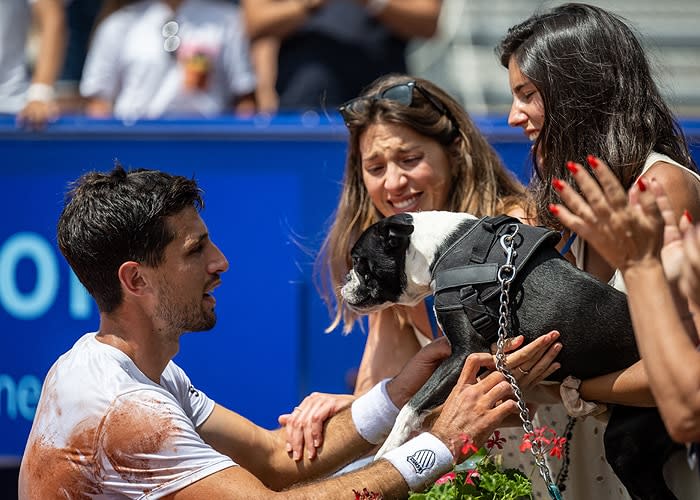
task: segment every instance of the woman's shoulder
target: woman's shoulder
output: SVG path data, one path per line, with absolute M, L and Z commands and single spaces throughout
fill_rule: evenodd
M 655 179 L 662 184 L 668 193 L 674 193 L 678 190 L 685 191 L 689 190 L 694 191 L 700 190 L 700 175 L 696 172 L 677 163 L 672 160 L 659 159 L 647 167 L 643 173 L 643 176 L 648 179 Z
M 650 165 L 643 175 L 645 179 L 654 179 L 661 184 L 668 196 L 677 211 L 687 209 L 694 214 L 700 210 L 700 176 L 692 170 L 681 166 L 674 162 L 659 160 Z

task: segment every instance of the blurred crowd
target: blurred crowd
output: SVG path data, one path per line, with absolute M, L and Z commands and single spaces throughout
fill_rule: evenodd
M 411 39 L 432 37 L 437 29 L 442 0 L 406 0 L 398 3 L 385 0 L 3 0 L 0 7 L 0 114 L 16 115 L 19 124 L 38 129 L 62 114 L 86 114 L 93 117 L 115 117 L 129 120 L 175 116 L 207 117 L 225 114 L 248 116 L 256 112 L 296 111 L 313 108 L 332 109 L 358 94 L 362 88 L 384 73 L 406 71 L 406 45 Z

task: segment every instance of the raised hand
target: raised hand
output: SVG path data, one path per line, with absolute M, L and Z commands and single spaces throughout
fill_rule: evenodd
M 580 195 L 564 181 L 555 178 L 553 185 L 560 195 L 564 205 L 551 205 L 550 210 L 565 225 L 585 239 L 610 265 L 623 271 L 630 266 L 646 259 L 659 258 L 664 241 L 664 230 L 666 223 L 664 215 L 657 204 L 657 196 L 665 198 L 665 194 L 658 183 L 642 178 L 630 189 L 629 198 L 618 180 L 605 163 L 590 155 L 588 161 L 601 185 L 579 164 L 570 161 L 567 166 L 572 173 L 583 195 Z

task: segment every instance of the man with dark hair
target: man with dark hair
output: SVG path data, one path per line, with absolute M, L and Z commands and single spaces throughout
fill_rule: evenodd
M 388 434 L 399 409 L 423 383 L 450 350 L 446 340 L 435 341 L 418 353 L 395 379 L 385 380 L 327 422 L 325 442 L 316 459 L 295 461 L 286 453 L 284 432 L 266 430 L 214 402 L 193 386 L 185 372 L 173 362 L 183 332 L 210 330 L 216 323 L 214 291 L 229 263 L 211 239 L 199 212 L 203 205 L 201 191 L 194 180 L 153 170 L 126 171 L 119 165 L 108 173 L 89 172 L 75 182 L 58 223 L 58 245 L 78 277 L 97 302 L 100 313 L 99 331 L 85 334 L 48 372 L 20 470 L 19 499 L 63 497 L 128 498 L 345 498 L 365 488 L 389 498 L 406 496 L 408 491 L 424 488 L 465 457 L 458 437 L 466 433 L 478 445 L 516 408 L 509 385 L 498 371 L 475 376 L 483 368 L 493 369 L 493 358 L 486 354 L 470 356 L 459 381 L 431 428 L 362 470 L 305 485 L 290 487 L 326 475 L 368 452 Z M 537 351 L 529 346 L 508 355 L 514 360 L 537 356 Z

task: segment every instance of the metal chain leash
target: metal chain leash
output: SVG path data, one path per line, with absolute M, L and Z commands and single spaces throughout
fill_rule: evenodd
M 499 268 L 497 277 L 501 287 L 499 311 L 497 350 L 496 357 L 496 367 L 509 382 L 515 395 L 520 417 L 524 431 L 533 436 L 530 449 L 541 476 L 546 483 L 549 494 L 553 500 L 562 500 L 562 496 L 556 484 L 552 481 L 550 472 L 545 460 L 545 452 L 540 441 L 534 438 L 534 429 L 530 415 L 521 391 L 515 378 L 506 365 L 505 344 L 507 335 L 510 331 L 509 291 L 516 274 L 516 267 L 513 262 L 517 254 L 515 248 L 514 239 L 518 231 L 518 225 L 511 224 L 504 235 L 500 239 L 500 243 L 506 254 L 506 263 Z

